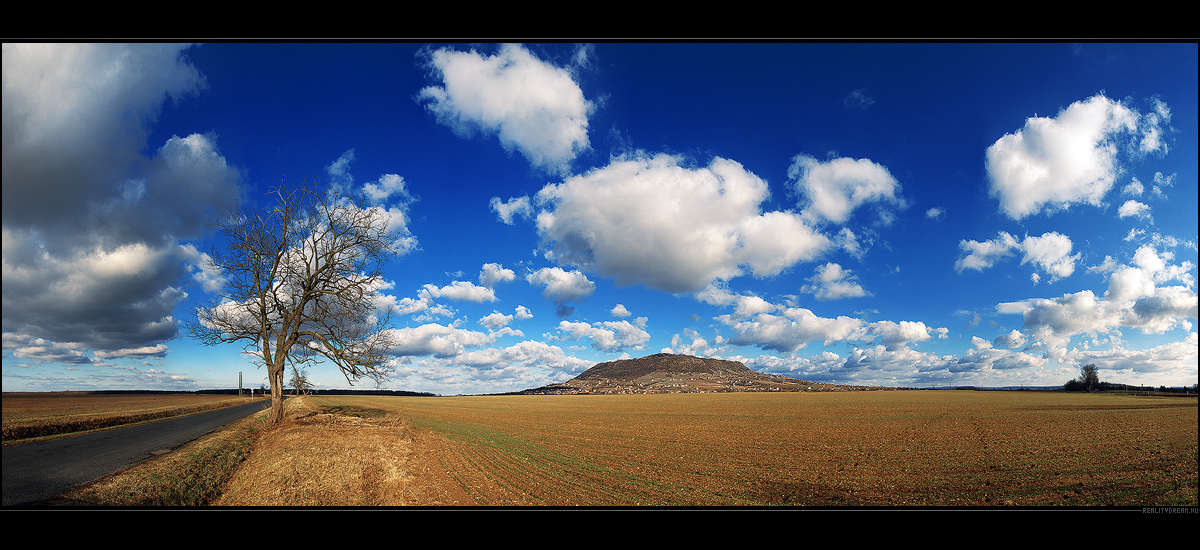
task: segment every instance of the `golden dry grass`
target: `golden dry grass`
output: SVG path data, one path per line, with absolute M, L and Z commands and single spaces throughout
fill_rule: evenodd
M 91 506 L 96 507 L 192 507 L 207 505 L 220 495 L 240 464 L 251 454 L 254 440 L 260 433 L 267 414 L 265 410 L 187 444 L 174 452 L 154 457 L 125 470 L 77 488 L 49 500 L 45 505 L 61 507 Z
M 308 404 L 311 396 L 287 399 L 286 420 L 257 440 L 254 453 L 228 484 L 222 497 L 214 502 L 215 506 L 388 506 L 452 504 L 439 488 L 444 484 L 431 477 L 415 450 L 419 445 L 413 438 L 421 439 L 398 414 L 390 414 L 365 417 L 323 412 Z

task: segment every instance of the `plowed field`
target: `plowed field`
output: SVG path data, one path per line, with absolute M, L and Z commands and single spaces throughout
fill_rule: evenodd
M 438 503 L 477 506 L 640 506 L 751 506 L 774 505 L 825 506 L 1197 506 L 1197 399 L 1042 392 L 890 391 L 886 392 L 694 394 L 611 396 L 485 396 L 430 398 L 337 396 L 312 398 L 312 405 L 347 414 L 398 413 L 420 436 L 412 457 L 454 496 Z

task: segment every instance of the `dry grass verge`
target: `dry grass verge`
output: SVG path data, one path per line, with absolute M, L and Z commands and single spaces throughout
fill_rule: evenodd
M 287 399 L 286 421 L 267 432 L 255 443 L 255 451 L 229 482 L 222 496 L 213 502 L 214 506 L 262 507 L 269 506 L 401 506 L 455 504 L 454 495 L 440 489 L 447 484 L 428 466 L 428 436 L 417 433 L 394 412 L 360 408 L 319 408 L 306 397 Z
M 236 422 L 228 427 L 191 442 L 175 452 L 150 459 L 124 471 L 111 475 L 50 500 L 47 504 L 51 506 L 129 507 L 206 506 L 217 498 L 243 462 L 251 454 L 254 441 L 261 433 L 266 410 Z
M 263 430 L 267 410 L 189 444 L 175 452 L 152 459 L 49 500 L 45 505 L 63 507 L 187 507 L 210 506 L 239 507 L 322 506 L 421 506 L 457 505 L 469 502 L 465 495 L 437 464 L 437 435 L 414 431 L 394 413 L 372 409 L 335 406 L 321 409 L 303 397 L 287 399 L 284 423 Z

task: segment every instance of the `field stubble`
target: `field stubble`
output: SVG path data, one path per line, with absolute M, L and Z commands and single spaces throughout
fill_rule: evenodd
M 296 421 L 263 438 L 220 504 L 259 505 L 673 506 L 944 506 L 1035 505 L 1195 506 L 1197 502 L 1197 411 L 1195 399 L 1027 392 L 895 391 L 809 394 L 683 394 L 616 396 L 310 397 Z M 239 484 L 256 497 L 239 498 Z

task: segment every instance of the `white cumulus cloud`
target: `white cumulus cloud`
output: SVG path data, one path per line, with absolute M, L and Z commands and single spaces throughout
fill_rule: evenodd
M 649 333 L 643 329 L 647 318 L 638 318 L 636 324 L 626 320 L 595 323 L 561 321 L 558 327 L 559 332 L 565 337 L 575 340 L 586 338 L 591 339 L 593 348 L 605 352 L 616 352 L 628 349 L 641 350 L 650 337 Z
M 759 277 L 773 276 L 800 261 L 810 260 L 830 246 L 830 240 L 810 227 L 796 214 L 781 211 L 763 212 L 759 207 L 769 196 L 768 184 L 736 162 L 717 157 L 706 167 L 687 167 L 676 155 L 636 155 L 614 159 L 609 165 L 543 188 L 535 198 L 544 208 L 535 218 L 547 256 L 563 264 L 569 264 L 613 278 L 620 285 L 639 284 L 673 293 L 699 291 L 715 280 L 727 280 L 747 272 Z
M 443 298 L 460 301 L 467 301 L 479 303 L 495 301 L 496 297 L 493 289 L 489 287 L 476 285 L 470 282 L 462 281 L 455 281 L 448 285 L 440 287 L 430 284 L 424 285 L 424 289 L 432 298 Z
M 900 184 L 885 167 L 866 159 L 836 158 L 824 163 L 807 155 L 797 155 L 788 171 L 789 180 L 800 196 L 804 216 L 815 221 L 826 220 L 840 224 L 848 220 L 853 210 L 867 203 L 881 203 L 904 207 L 905 202 L 900 195 Z
M 577 270 L 569 272 L 557 267 L 540 269 L 527 275 L 526 280 L 531 284 L 543 286 L 543 296 L 554 302 L 557 308 L 557 313 L 561 318 L 570 315 L 575 309 L 571 306 L 567 306 L 568 302 L 578 302 L 592 295 L 595 290 L 595 283 L 591 281 L 581 272 Z
M 517 217 L 528 218 L 533 216 L 533 207 L 529 197 L 518 197 L 512 198 L 506 201 L 502 201 L 499 197 L 493 197 L 490 202 L 490 207 L 498 216 L 503 223 L 510 225 L 514 224 Z
M 431 355 L 439 357 L 451 357 L 461 354 L 468 348 L 480 347 L 493 342 L 493 336 L 482 332 L 466 330 L 444 325 L 431 323 L 413 327 L 407 327 L 390 330 L 389 335 L 393 343 L 391 353 L 398 357 Z
M 479 323 L 491 330 L 497 330 L 505 327 L 512 321 L 513 317 L 512 315 L 506 315 L 495 311 L 492 313 L 479 319 Z
M 1118 210 L 1118 214 L 1120 218 L 1131 217 L 1145 217 L 1149 216 L 1150 208 L 1147 204 L 1131 199 L 1125 202 Z
M 722 285 L 710 284 L 703 290 L 694 294 L 696 299 L 712 305 L 723 306 L 734 305 L 733 318 L 742 319 L 762 313 L 768 313 L 776 309 L 775 305 L 758 296 L 741 294 L 735 294 Z
M 485 55 L 475 51 L 463 52 L 443 48 L 429 52 L 428 65 L 440 80 L 440 85 L 422 88 L 417 99 L 444 124 L 463 137 L 478 132 L 496 136 L 506 150 L 520 152 L 533 165 L 555 173 L 566 173 L 576 155 L 589 147 L 588 117 L 593 108 L 567 68 L 557 67 L 539 59 L 522 45 L 503 44 L 494 55 Z
M 906 347 L 910 343 L 930 340 L 933 336 L 932 332 L 944 333 L 944 330 L 931 328 L 919 321 L 877 321 L 869 324 L 867 328 L 869 333 L 880 337 L 881 342 L 887 351 L 892 351 Z
M 1050 275 L 1052 281 L 1067 277 L 1074 273 L 1076 263 L 1080 260 L 1081 254 L 1072 254 L 1073 244 L 1070 238 L 1057 232 L 1047 232 L 1040 236 L 1027 236 L 1020 240 L 1006 232 L 1000 232 L 996 238 L 986 241 L 962 240 L 959 245 L 964 254 L 956 261 L 955 268 L 960 273 L 965 270 L 981 271 L 988 268 L 1018 252 L 1022 254 L 1021 265 L 1029 263 L 1037 266 L 1044 272 Z M 1035 282 L 1041 279 L 1038 273 L 1034 273 L 1032 278 Z
M 1108 290 L 1100 297 L 1088 289 L 1054 298 L 1036 298 L 1000 304 L 996 307 L 999 313 L 1022 315 L 1027 339 L 1042 346 L 1050 356 L 1061 362 L 1068 359 L 1071 338 L 1082 335 L 1099 336 L 1109 334 L 1118 339 L 1120 327 L 1130 327 L 1147 334 L 1160 334 L 1173 329 L 1192 330 L 1198 314 L 1198 303 L 1191 272 L 1194 266 L 1189 262 L 1170 264 L 1171 254 L 1157 252 L 1151 245 L 1143 245 L 1135 254 L 1132 264 L 1113 267 L 1108 276 Z M 1182 281 L 1184 285 L 1158 286 L 1171 281 Z M 1011 340 L 1016 341 L 1018 335 L 1010 335 Z
M 496 283 L 503 282 L 508 282 L 515 279 L 515 273 L 511 270 L 503 267 L 502 265 L 494 263 L 485 263 L 479 275 L 480 284 L 487 288 L 492 288 Z
M 814 276 L 808 279 L 813 284 L 802 286 L 801 291 L 813 294 L 817 300 L 826 301 L 867 296 L 871 295 L 856 280 L 854 275 L 839 264 L 830 262 L 819 267 L 814 271 Z
M 1002 137 L 986 150 L 986 165 L 990 194 L 1000 201 L 1001 210 L 1012 219 L 1018 220 L 1030 215 L 1064 209 L 1074 204 L 1099 205 L 1122 171 L 1121 153 L 1140 155 L 1152 150 L 1166 150 L 1159 138 L 1159 127 L 1165 120 L 1157 112 L 1143 118 L 1137 111 L 1102 95 L 1096 95 L 1086 100 L 1073 103 L 1054 117 L 1030 117 L 1020 130 Z
M 862 320 L 843 316 L 832 318 L 821 317 L 806 308 L 782 308 L 779 314 L 761 313 L 747 319 L 740 320 L 727 315 L 717 318 L 732 328 L 736 334 L 728 340 L 731 344 L 756 346 L 764 349 L 785 352 L 792 352 L 805 347 L 809 343 L 815 341 L 829 342 L 852 339 L 860 340 L 867 338 L 866 325 Z

